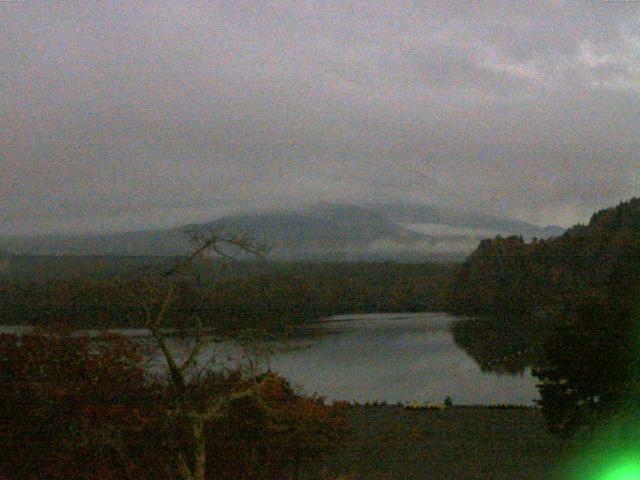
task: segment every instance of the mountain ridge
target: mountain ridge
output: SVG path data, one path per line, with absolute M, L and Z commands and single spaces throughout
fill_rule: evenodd
M 311 207 L 253 212 L 222 216 L 196 226 L 214 230 L 248 234 L 257 241 L 272 246 L 271 256 L 281 259 L 313 258 L 318 259 L 417 259 L 446 254 L 466 254 L 473 250 L 480 239 L 493 234 L 516 235 L 545 238 L 563 233 L 561 227 L 542 227 L 517 220 L 484 214 L 467 213 L 430 205 L 405 203 L 360 205 L 344 203 L 321 203 Z M 109 233 L 63 234 L 11 237 L 0 237 L 0 248 L 19 254 L 76 255 L 179 255 L 189 251 L 189 238 L 184 232 L 189 225 L 177 227 Z

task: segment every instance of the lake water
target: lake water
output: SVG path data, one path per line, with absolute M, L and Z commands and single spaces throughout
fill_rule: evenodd
M 271 368 L 285 377 L 300 391 L 307 394 L 316 393 L 330 400 L 336 399 L 363 402 L 385 401 L 389 403 L 429 402 L 440 403 L 449 395 L 456 404 L 498 404 L 503 403 L 532 404 L 534 399 L 539 398 L 535 385 L 537 381 L 527 368 L 521 376 L 483 372 L 473 359 L 455 344 L 450 328 L 456 318 L 442 313 L 420 313 L 416 314 L 371 314 L 332 317 L 316 324 L 319 329 L 336 333 L 298 341 L 300 348 L 276 354 L 271 360 Z
M 537 381 L 527 368 L 522 374 L 513 375 L 482 371 L 475 361 L 455 344 L 450 328 L 457 319 L 444 313 L 417 313 L 413 314 L 372 314 L 335 316 L 314 323 L 308 329 L 325 334 L 306 336 L 286 342 L 272 343 L 274 353 L 269 356 L 268 367 L 288 379 L 298 392 L 310 395 L 315 394 L 334 400 L 365 402 L 410 403 L 441 403 L 449 395 L 455 404 L 532 404 L 534 399 L 539 398 L 535 385 Z M 145 329 L 118 330 L 118 333 L 143 338 L 147 335 Z M 228 354 L 233 357 L 233 348 L 225 350 L 224 346 L 217 344 L 215 348 L 217 356 Z M 18 333 L 25 329 L 21 327 L 0 327 L 0 331 Z

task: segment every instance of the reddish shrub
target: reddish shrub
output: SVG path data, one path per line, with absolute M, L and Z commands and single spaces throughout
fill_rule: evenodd
M 180 452 L 188 458 L 191 442 L 190 431 L 179 416 L 171 415 L 171 394 L 161 383 L 150 381 L 144 371 L 140 348 L 132 341 L 121 336 L 105 335 L 95 339 L 37 332 L 24 336 L 0 335 L 0 480 L 68 479 L 105 480 L 115 479 L 158 480 L 176 478 L 176 458 Z M 258 394 L 231 403 L 222 416 L 207 425 L 207 471 L 210 478 L 233 479 L 275 479 L 292 478 L 305 458 L 318 455 L 338 442 L 344 430 L 339 408 L 327 406 L 320 400 L 297 396 L 285 380 L 271 373 L 260 379 Z M 212 374 L 193 385 L 193 401 L 201 402 L 233 389 L 246 387 L 247 382 L 238 373 L 224 376 Z

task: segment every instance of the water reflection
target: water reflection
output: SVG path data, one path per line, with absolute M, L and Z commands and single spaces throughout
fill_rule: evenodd
M 532 404 L 538 395 L 528 362 L 524 357 L 511 364 L 491 361 L 504 345 L 499 338 L 513 338 L 515 334 L 503 329 L 502 333 L 482 328 L 487 322 L 465 322 L 443 313 L 420 313 L 416 314 L 375 314 L 332 317 L 309 325 L 306 335 L 287 341 L 267 342 L 266 347 L 272 353 L 263 356 L 262 369 L 270 368 L 286 377 L 301 393 L 319 395 L 331 400 L 396 403 L 427 402 L 442 403 L 448 395 L 457 404 Z M 237 344 L 225 342 L 213 344 L 201 355 L 200 364 L 210 359 L 216 360 L 215 365 L 231 365 L 242 359 L 242 353 Z M 148 330 L 117 331 L 135 337 L 144 344 L 149 344 Z M 161 372 L 164 364 L 157 351 L 150 364 L 153 370 Z M 175 352 L 179 354 L 181 341 L 173 338 L 170 343 Z M 85 331 L 86 335 L 100 332 Z
M 440 313 L 421 313 L 423 314 L 389 315 L 379 314 L 333 317 L 322 322 L 319 327 L 337 334 L 305 339 L 308 347 L 276 354 L 271 360 L 271 368 L 288 378 L 306 394 L 317 393 L 330 399 L 351 400 L 362 402 L 384 401 L 389 402 L 442 402 L 446 396 L 451 396 L 455 403 L 464 404 L 532 403 L 533 399 L 538 398 L 534 379 L 526 367 L 516 375 L 506 375 L 501 372 L 483 370 L 476 361 L 455 344 L 452 333 L 456 318 Z
M 455 343 L 477 362 L 483 371 L 489 372 L 513 374 L 523 374 L 528 369 L 537 365 L 542 357 L 546 338 L 551 329 L 551 323 L 548 318 L 530 316 L 502 317 L 498 316 L 468 319 L 462 319 L 452 324 L 452 330 Z

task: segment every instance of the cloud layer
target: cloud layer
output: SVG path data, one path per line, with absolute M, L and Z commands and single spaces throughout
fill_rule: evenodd
M 568 224 L 585 220 L 590 211 L 640 193 L 640 4 L 632 2 L 386 2 L 34 2 L 0 3 L 0 131 L 0 233 L 125 229 L 197 221 L 233 211 L 298 206 L 319 201 L 361 202 L 411 200 L 506 214 L 535 222 Z

